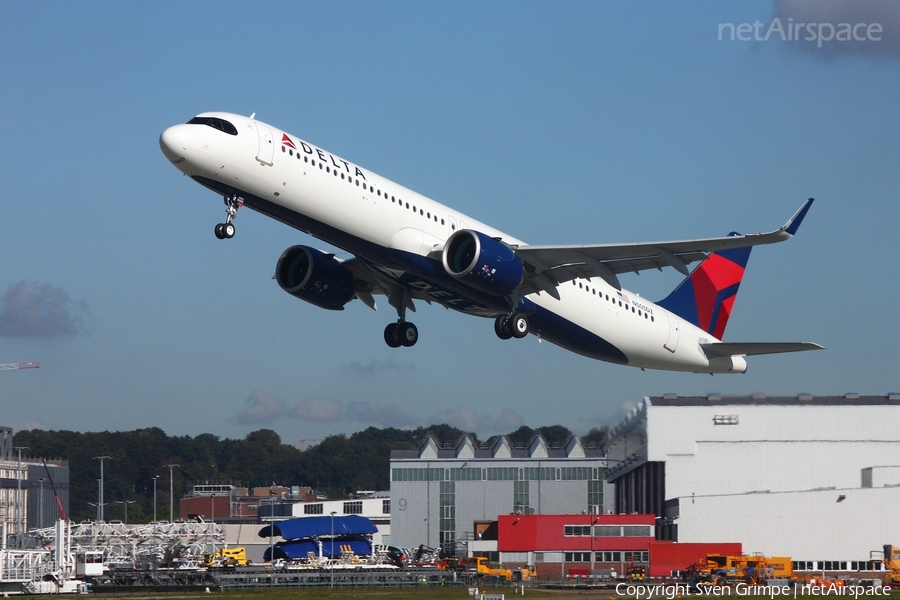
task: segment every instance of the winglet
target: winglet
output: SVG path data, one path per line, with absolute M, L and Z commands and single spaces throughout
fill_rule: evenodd
M 784 226 L 782 229 L 791 236 L 795 235 L 795 234 L 811 206 L 814 201 L 814 198 L 809 198 Z

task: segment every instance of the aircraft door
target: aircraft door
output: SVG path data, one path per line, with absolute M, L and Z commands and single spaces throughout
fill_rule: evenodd
M 269 127 L 258 122 L 255 123 L 257 129 L 259 140 L 259 148 L 257 156 L 257 160 L 262 163 L 269 166 L 273 166 L 274 149 L 274 145 L 272 133 Z
M 665 313 L 667 318 L 669 329 L 667 339 L 663 346 L 672 353 L 675 352 L 680 336 L 678 318 L 674 315 Z

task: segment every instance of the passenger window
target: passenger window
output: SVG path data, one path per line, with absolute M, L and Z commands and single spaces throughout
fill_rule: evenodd
M 284 146 L 281 147 L 283 153 L 286 152 L 286 147 Z
M 444 219 L 442 218 L 440 221 L 441 225 L 444 225 L 445 223 Z

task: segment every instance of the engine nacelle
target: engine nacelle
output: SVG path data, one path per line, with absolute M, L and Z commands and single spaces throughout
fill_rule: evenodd
M 331 255 L 309 247 L 297 245 L 286 249 L 279 258 L 276 267 L 276 279 L 280 287 L 289 294 L 325 309 L 334 310 L 343 310 L 345 304 L 349 302 L 355 295 L 354 277 L 350 271 Z
M 524 268 L 521 259 L 506 245 L 478 231 L 463 229 L 452 234 L 445 244 L 442 256 L 443 267 L 450 275 L 481 291 L 504 296 L 509 294 L 518 287 L 523 278 Z

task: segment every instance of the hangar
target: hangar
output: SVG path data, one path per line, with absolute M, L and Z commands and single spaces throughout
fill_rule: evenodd
M 900 545 L 900 520 L 895 517 L 900 501 L 900 393 L 877 396 L 846 395 L 840 396 L 753 396 L 676 396 L 648 397 L 611 431 L 607 451 L 609 481 L 615 485 L 614 513 L 651 513 L 657 516 L 656 538 L 684 542 L 742 542 L 745 552 L 761 552 L 770 556 L 791 556 L 798 570 L 863 570 L 885 543 Z

